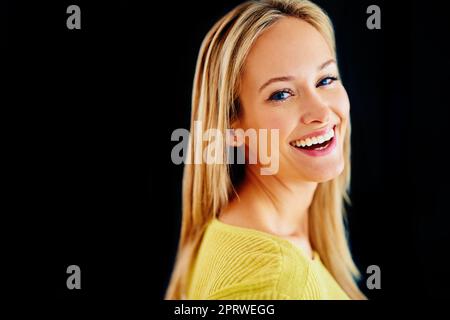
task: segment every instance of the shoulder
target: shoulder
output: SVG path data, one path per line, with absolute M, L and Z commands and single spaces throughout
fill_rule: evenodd
M 197 296 L 201 299 L 288 299 L 298 295 L 298 290 L 305 285 L 308 274 L 308 263 L 302 260 L 292 247 L 258 231 L 232 226 L 214 219 L 206 230 L 196 260 L 193 276 L 193 290 L 197 292 Z

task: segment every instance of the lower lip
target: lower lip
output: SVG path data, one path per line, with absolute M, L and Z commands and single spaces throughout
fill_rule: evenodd
M 336 145 L 336 134 L 335 132 L 334 136 L 331 141 L 327 146 L 327 147 L 321 150 L 311 150 L 299 148 L 291 146 L 293 148 L 298 151 L 308 155 L 311 156 L 316 157 L 328 155 L 330 153 L 335 149 Z

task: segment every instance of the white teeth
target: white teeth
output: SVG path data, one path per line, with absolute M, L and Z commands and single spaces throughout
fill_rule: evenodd
M 331 139 L 334 135 L 334 130 L 333 129 L 329 131 L 328 134 L 329 139 Z
M 291 145 L 295 146 L 300 147 L 310 146 L 314 144 L 320 144 L 329 140 L 334 137 L 334 131 L 335 130 L 331 129 L 323 135 L 308 138 L 304 140 L 298 140 L 291 142 Z

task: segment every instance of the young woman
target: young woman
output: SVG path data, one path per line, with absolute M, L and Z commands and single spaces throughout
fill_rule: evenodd
M 260 174 L 262 165 L 259 156 L 255 164 L 246 163 L 244 173 L 239 182 L 231 177 L 232 168 L 224 162 L 185 165 L 183 185 L 183 213 L 181 234 L 176 263 L 166 295 L 171 299 L 365 299 L 355 283 L 358 273 L 348 247 L 343 220 L 343 207 L 350 170 L 349 156 L 350 148 L 349 99 L 340 80 L 336 57 L 333 27 L 327 15 L 315 4 L 302 0 L 246 1 L 220 19 L 207 34 L 200 49 L 193 89 L 191 134 L 194 121 L 201 124 L 202 130 L 217 129 L 223 132 L 233 128 L 235 134 L 228 137 L 224 150 L 234 146 L 244 148 L 247 156 L 258 152 L 242 135 L 247 130 L 278 129 L 277 150 L 269 150 L 274 159 L 280 162 L 275 174 Z M 190 135 L 189 154 L 194 154 L 195 137 Z

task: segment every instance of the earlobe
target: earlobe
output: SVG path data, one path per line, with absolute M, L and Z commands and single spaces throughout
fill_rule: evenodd
M 239 147 L 243 145 L 244 141 L 244 130 L 240 128 L 241 124 L 239 119 L 235 119 L 231 124 L 229 129 L 226 130 L 226 142 L 228 146 L 233 147 Z
M 244 130 L 240 129 L 236 129 L 232 128 L 226 130 L 226 142 L 228 146 L 233 147 L 238 147 L 242 146 L 244 139 L 242 132 Z

